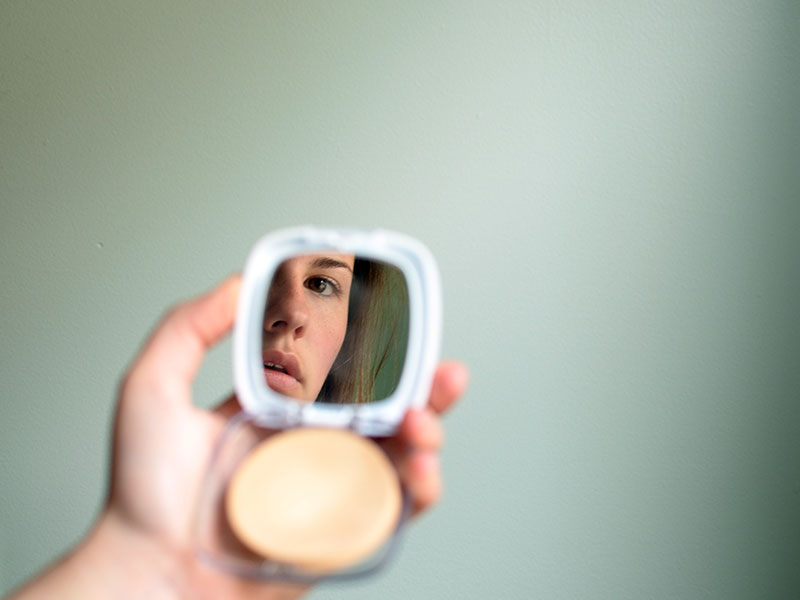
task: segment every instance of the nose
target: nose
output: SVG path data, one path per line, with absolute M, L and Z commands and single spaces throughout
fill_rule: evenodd
M 264 333 L 284 334 L 289 333 L 295 338 L 303 337 L 305 330 L 308 319 L 308 310 L 304 293 L 301 285 L 290 285 L 284 281 L 275 281 L 269 291 L 264 321 Z

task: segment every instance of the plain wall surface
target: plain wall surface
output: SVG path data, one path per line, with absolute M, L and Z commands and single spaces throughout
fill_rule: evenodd
M 642 2 L 111 2 L 107 1 L 0 3 L 0 593 L 7 592 L 83 536 L 104 500 L 115 385 L 148 330 L 169 304 L 201 291 L 242 266 L 251 244 L 266 231 L 302 223 L 392 228 L 422 238 L 439 260 L 445 291 L 444 355 L 465 360 L 473 370 L 469 393 L 447 419 L 446 498 L 409 530 L 401 553 L 386 571 L 364 582 L 319 586 L 310 598 L 452 599 L 461 598 L 797 598 L 800 592 L 800 2 L 788 1 Z M 198 402 L 210 406 L 231 389 L 228 343 L 211 353 L 196 386 Z

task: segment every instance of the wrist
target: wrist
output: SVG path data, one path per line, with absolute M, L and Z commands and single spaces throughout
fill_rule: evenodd
M 164 544 L 131 526 L 112 509 L 106 508 L 88 535 L 54 570 L 55 582 L 63 586 L 58 595 L 67 598 L 112 597 L 118 600 L 149 598 L 157 600 L 176 600 L 183 597 L 182 588 L 185 579 L 178 552 L 173 552 Z M 63 590 L 68 590 L 74 594 L 65 594 Z
M 274 582 L 257 582 L 244 580 L 215 571 L 195 561 L 185 548 L 173 547 L 169 544 L 132 526 L 113 509 L 106 508 L 86 538 L 59 561 L 10 596 L 7 600 L 33 600 L 57 598 L 68 600 L 83 600 L 87 598 L 113 598 L 117 600 L 199 600 L 215 598 L 257 598 L 273 600 L 295 600 L 307 591 L 308 585 Z
M 31 600 L 55 598 L 73 599 L 96 598 L 114 598 L 120 600 L 151 598 L 158 600 L 176 600 L 183 597 L 182 587 L 185 580 L 177 553 L 171 553 L 167 548 L 132 528 L 110 510 L 106 508 L 87 536 L 76 546 L 47 569 L 10 596 L 8 600 Z
M 216 571 L 196 560 L 188 549 L 171 545 L 130 526 L 114 509 L 106 509 L 82 549 L 84 565 L 83 570 L 94 579 L 97 596 L 88 595 L 79 597 L 112 597 L 116 600 L 207 600 L 219 598 L 257 598 L 267 600 L 296 600 L 307 591 L 308 585 L 274 582 L 250 581 Z M 95 565 L 108 576 L 100 577 L 86 570 Z
M 94 589 L 104 597 L 114 597 L 118 600 L 149 598 L 160 600 L 175 600 L 185 597 L 186 573 L 186 561 L 181 558 L 182 553 L 156 538 L 133 527 L 112 509 L 106 507 L 93 529 L 76 551 L 76 574 L 83 579 L 88 589 Z

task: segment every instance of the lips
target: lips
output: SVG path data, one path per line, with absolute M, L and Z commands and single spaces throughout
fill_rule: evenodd
M 297 359 L 294 355 L 275 350 L 265 350 L 262 355 L 264 364 L 264 370 L 267 383 L 270 387 L 276 391 L 289 395 L 300 388 L 302 380 L 299 363 Z

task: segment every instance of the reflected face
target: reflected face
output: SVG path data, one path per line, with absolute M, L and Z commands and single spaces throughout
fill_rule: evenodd
M 354 255 L 323 253 L 298 256 L 284 261 L 276 271 L 268 295 L 263 326 L 262 354 L 266 381 L 271 389 L 298 400 L 315 401 L 340 349 L 346 333 L 350 291 L 353 278 Z

